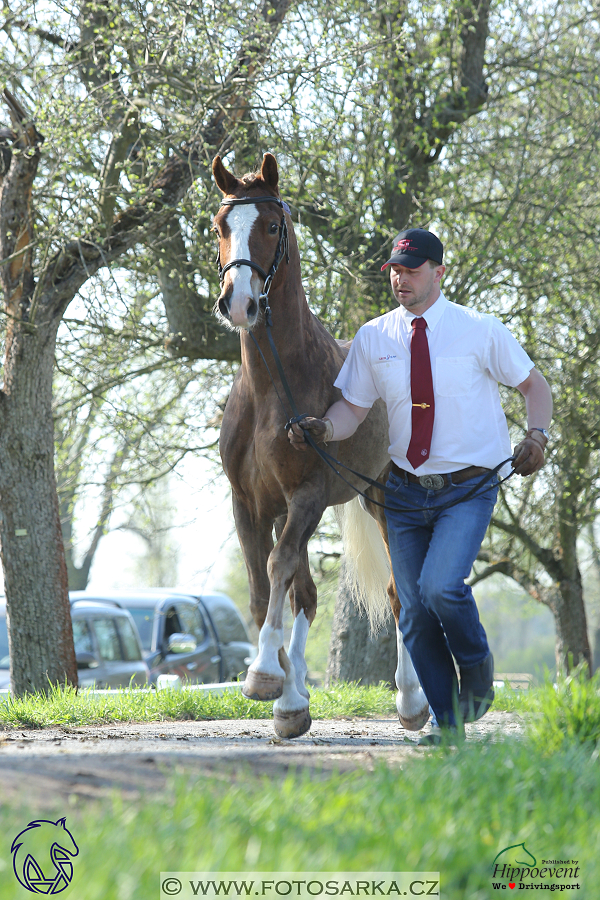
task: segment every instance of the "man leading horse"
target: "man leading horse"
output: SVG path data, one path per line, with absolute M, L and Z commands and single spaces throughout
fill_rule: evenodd
M 552 410 L 551 388 L 523 349 L 499 319 L 447 301 L 440 287 L 444 272 L 442 243 L 432 232 L 415 227 L 397 235 L 390 258 L 381 269 L 390 269 L 391 288 L 398 307 L 360 327 L 335 383 L 343 397 L 331 405 L 322 418 L 307 417 L 288 432 L 294 449 L 306 451 L 305 430 L 320 442 L 343 441 L 353 435 L 379 397 L 387 404 L 392 465 L 385 500 L 390 552 L 394 577 L 401 604 L 399 628 L 432 712 L 432 731 L 421 740 L 426 743 L 439 743 L 445 735 L 453 738 L 465 722 L 484 716 L 493 701 L 493 659 L 470 586 L 466 582 L 488 526 L 498 492 L 497 476 L 492 476 L 483 487 L 471 494 L 476 485 L 511 454 L 508 426 L 500 402 L 498 382 L 517 389 L 525 399 L 529 431 L 515 449 L 511 465 L 517 474 L 528 477 L 543 467 Z M 468 495 L 467 499 L 448 508 L 448 503 Z M 457 680 L 455 660 L 461 675 Z

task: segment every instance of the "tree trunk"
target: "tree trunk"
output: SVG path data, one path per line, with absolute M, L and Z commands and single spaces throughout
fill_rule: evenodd
M 10 163 L 0 188 L 0 272 L 7 320 L 3 390 L 0 394 L 0 540 L 7 606 L 12 688 L 16 695 L 39 691 L 46 692 L 51 684 L 78 684 L 67 585 L 67 576 L 54 471 L 54 444 L 52 402 L 52 381 L 56 336 L 60 313 L 41 302 L 36 314 L 37 299 L 33 273 L 33 216 L 31 208 L 32 191 L 43 139 L 16 99 L 5 88 L 4 95 L 14 129 Z
M 51 684 L 77 684 L 77 670 L 73 642 L 66 568 L 54 472 L 54 439 L 51 400 L 54 351 L 56 328 L 51 325 L 28 334 L 21 331 L 14 336 L 7 354 L 0 434 L 0 539 L 8 615 L 12 690 L 17 697 L 29 692 L 46 692 Z
M 595 671 L 600 668 L 600 627 L 597 627 L 594 632 L 593 653 L 593 670 Z
M 218 322 L 211 310 L 204 309 L 202 299 L 195 288 L 193 276 L 178 218 L 174 213 L 165 227 L 157 273 L 170 330 L 166 345 L 170 356 L 179 357 L 238 361 L 240 357 L 240 343 L 238 334 L 227 330 Z
M 583 597 L 583 588 L 580 576 L 578 572 L 576 577 L 569 579 L 563 579 L 560 583 L 549 604 L 555 618 L 556 636 L 556 657 L 557 671 L 561 673 L 567 673 L 583 661 L 587 664 L 589 673 L 593 672 L 592 657 L 588 636 L 586 615 Z
M 372 636 L 367 616 L 360 615 L 346 577 L 346 568 L 342 561 L 332 631 L 326 675 L 326 685 L 330 686 L 339 681 L 355 681 L 363 685 L 377 684 L 384 682 L 393 688 L 395 684 L 395 672 L 397 664 L 397 648 L 395 624 L 391 615 L 385 627 L 376 638 Z

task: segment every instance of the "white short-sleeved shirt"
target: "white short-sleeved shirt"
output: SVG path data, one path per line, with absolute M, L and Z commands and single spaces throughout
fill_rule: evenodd
M 410 378 L 410 348 L 413 314 L 400 307 L 362 326 L 353 340 L 349 354 L 335 382 L 349 402 L 362 407 L 371 407 L 380 396 L 387 404 L 390 433 L 389 455 L 399 467 L 419 475 L 454 472 L 472 465 L 493 468 L 512 454 L 507 422 L 500 403 L 498 382 L 514 387 L 526 380 L 534 364 L 500 319 L 450 302 L 441 293 L 438 299 L 424 314 L 432 368 L 435 403 L 434 425 L 429 459 L 415 470 L 406 457 L 411 435 L 412 400 Z

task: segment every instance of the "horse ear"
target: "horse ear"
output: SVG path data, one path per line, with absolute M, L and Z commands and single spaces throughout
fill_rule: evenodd
M 265 153 L 263 159 L 261 170 L 261 177 L 267 187 L 276 193 L 278 189 L 278 180 L 279 180 L 277 163 L 275 157 L 269 153 Z
M 219 154 L 213 159 L 212 170 L 215 182 L 223 194 L 226 195 L 234 193 L 238 185 L 238 179 L 230 172 L 226 169 Z

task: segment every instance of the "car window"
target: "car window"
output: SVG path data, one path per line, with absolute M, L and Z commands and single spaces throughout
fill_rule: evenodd
M 120 617 L 115 620 L 117 625 L 118 630 L 123 648 L 125 660 L 132 661 L 141 659 L 140 650 L 136 636 L 131 622 L 126 617 Z
M 5 616 L 0 616 L 0 668 L 9 668 L 9 652 L 8 645 L 7 622 Z
M 150 651 L 152 647 L 152 643 L 154 616 L 154 608 L 136 608 L 134 607 L 129 609 L 138 631 L 142 648 L 146 651 Z
M 174 634 L 183 632 L 179 617 L 174 607 L 169 607 L 166 612 L 165 629 L 164 633 L 166 641 Z
M 182 626 L 184 632 L 194 636 L 198 644 L 204 641 L 206 634 L 205 626 L 200 612 L 196 607 L 189 604 L 177 604 L 177 610 Z
M 215 603 L 210 609 L 211 616 L 218 634 L 219 638 L 222 643 L 228 643 L 235 641 L 248 642 L 248 638 L 243 621 L 236 609 L 228 605 Z
M 75 654 L 86 653 L 94 654 L 92 637 L 88 622 L 84 620 L 72 619 Z
M 96 635 L 101 659 L 108 661 L 118 660 L 121 659 L 121 649 L 115 623 L 112 618 L 98 618 L 94 620 L 93 625 Z

